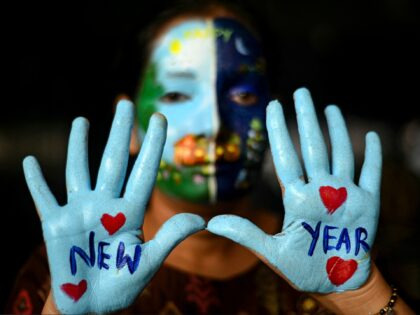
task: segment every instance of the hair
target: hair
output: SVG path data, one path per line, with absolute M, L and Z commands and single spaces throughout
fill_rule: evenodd
M 243 24 L 260 40 L 263 52 L 265 52 L 263 41 L 260 35 L 263 33 L 259 22 L 252 16 L 248 13 L 243 2 L 230 0 L 179 0 L 171 2 L 169 8 L 160 12 L 157 16 L 153 16 L 151 21 L 145 26 L 143 19 L 139 25 L 133 27 L 132 31 L 127 34 L 122 45 L 120 53 L 117 57 L 117 82 L 116 86 L 117 90 L 117 94 L 124 94 L 130 98 L 134 99 L 143 76 L 144 70 L 148 63 L 153 47 L 155 41 L 159 36 L 165 30 L 178 19 L 193 17 L 201 18 L 212 17 L 231 17 L 239 21 Z

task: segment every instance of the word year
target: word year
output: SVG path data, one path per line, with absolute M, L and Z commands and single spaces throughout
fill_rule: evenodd
M 349 229 L 345 228 L 341 228 L 341 232 L 339 227 L 329 225 L 325 224 L 322 230 L 322 245 L 324 253 L 327 254 L 328 251 L 332 251 L 334 250 L 339 251 L 345 245 L 346 252 L 350 253 L 353 244 L 354 251 L 354 255 L 357 256 L 362 247 L 367 253 L 369 251 L 370 247 L 366 240 L 368 236 L 368 233 L 366 229 L 362 227 L 357 227 L 354 231 L 353 238 L 350 237 Z M 314 228 L 307 222 L 302 222 L 302 225 L 304 228 L 310 235 L 312 239 L 308 252 L 308 256 L 312 256 L 318 242 L 321 232 L 321 221 L 319 221 Z

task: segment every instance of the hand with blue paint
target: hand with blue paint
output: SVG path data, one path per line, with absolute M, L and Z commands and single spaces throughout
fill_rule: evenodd
M 191 214 L 177 214 L 167 221 L 153 239 L 145 243 L 141 241 L 144 214 L 155 180 L 161 157 L 166 135 L 166 120 L 161 114 L 155 114 L 151 117 L 149 127 L 142 148 L 129 177 L 124 192 L 121 193 L 128 161 L 130 136 L 134 117 L 134 108 L 131 102 L 125 100 L 119 102 L 103 157 L 100 165 L 95 189 L 91 188 L 87 154 L 88 132 L 88 121 L 83 118 L 76 118 L 73 123 L 69 143 L 66 170 L 67 204 L 63 206 L 59 205 L 47 185 L 35 157 L 26 157 L 23 164 L 26 180 L 40 216 L 48 254 L 54 300 L 59 311 L 65 313 L 107 312 L 127 307 L 137 296 L 147 284 L 172 249 L 181 241 L 189 235 L 203 229 L 205 224 L 201 217 Z
M 271 101 L 267 109 L 267 125 L 272 154 L 278 178 L 282 187 L 285 216 L 281 233 L 274 235 L 267 235 L 248 220 L 233 215 L 223 215 L 213 218 L 208 224 L 208 230 L 231 239 L 255 252 L 296 288 L 302 291 L 324 293 L 345 291 L 359 288 L 367 281 L 371 268 L 370 250 L 374 241 L 379 215 L 381 167 L 382 162 L 380 141 L 377 133 L 369 132 L 366 136 L 365 158 L 358 183 L 354 183 L 354 160 L 351 143 L 343 117 L 338 107 L 331 105 L 325 109 L 331 143 L 331 163 L 329 162 L 328 153 L 310 94 L 307 89 L 301 88 L 295 92 L 294 97 L 302 155 L 305 168 L 304 172 L 287 129 L 282 107 L 277 101 Z

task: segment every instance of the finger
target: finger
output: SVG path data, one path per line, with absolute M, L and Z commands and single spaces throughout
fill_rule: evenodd
M 168 256 L 172 249 L 188 236 L 199 231 L 204 230 L 206 222 L 200 216 L 188 213 L 182 213 L 174 216 L 165 222 L 151 241 L 147 242 L 147 252 L 149 256 L 149 259 L 155 261 L 155 263 L 161 263 Z
M 257 226 L 248 220 L 238 216 L 232 215 L 218 215 L 210 220 L 207 225 L 207 230 L 217 235 L 223 236 L 236 242 L 237 243 L 242 245 L 264 257 L 270 257 L 274 255 L 273 252 L 276 248 L 275 242 L 272 236 L 265 233 Z
M 55 198 L 51 192 L 42 174 L 39 164 L 34 156 L 29 156 L 24 159 L 23 164 L 25 179 L 33 199 L 38 210 L 40 215 L 41 220 L 49 216 L 51 211 L 55 208 L 59 206 Z
M 98 174 L 98 178 L 95 190 L 98 190 L 107 192 L 114 197 L 119 197 L 121 189 L 123 184 L 129 156 L 129 144 L 134 114 L 133 104 L 129 101 L 125 100 L 121 100 L 118 104 L 108 140 L 102 159 Z
M 91 189 L 88 162 L 88 135 L 89 123 L 85 118 L 79 117 L 73 121 L 68 148 L 66 170 L 66 182 L 68 198 L 69 202 L 76 192 L 87 191 Z
M 304 162 L 309 182 L 312 178 L 321 176 L 329 172 L 329 167 L 327 151 L 322 133 L 318 121 L 313 103 L 309 91 L 305 88 L 299 88 L 294 94 L 295 106 L 296 110 L 298 127 L 301 145 L 301 149 Z
M 329 105 L 325 110 L 328 126 L 332 149 L 332 174 L 336 176 L 353 180 L 354 176 L 354 158 L 351 141 L 347 130 L 345 121 L 340 110 L 337 106 Z
M 289 183 L 302 179 L 303 173 L 299 159 L 289 134 L 281 104 L 277 101 L 271 101 L 267 108 L 267 124 L 269 140 L 277 175 L 283 186 L 287 186 Z
M 164 145 L 166 138 L 167 122 L 165 117 L 158 113 L 152 115 L 150 120 L 148 129 L 142 145 L 140 153 L 136 161 L 127 183 L 126 191 L 123 198 L 139 204 L 146 204 L 149 198 L 154 185 L 161 158 Z
M 359 182 L 359 186 L 375 195 L 379 196 L 380 191 L 380 187 L 382 166 L 382 156 L 380 139 L 376 132 L 369 132 L 366 136 L 366 140 L 365 157 L 360 176 Z

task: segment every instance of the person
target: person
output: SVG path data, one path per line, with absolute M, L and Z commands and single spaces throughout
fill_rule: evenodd
M 66 170 L 68 203 L 61 208 L 49 190 L 35 159 L 28 156 L 24 162 L 25 177 L 41 218 L 46 246 L 41 248 L 26 267 L 17 283 L 9 312 L 64 313 L 114 312 L 144 314 L 249 314 L 335 313 L 354 314 L 395 312 L 399 314 L 412 314 L 411 310 L 382 277 L 369 255 L 375 235 L 378 215 L 381 165 L 380 142 L 375 132 L 368 134 L 365 160 L 359 184 L 353 182 L 354 173 L 350 141 L 339 109 L 332 105 L 326 110 L 333 150 L 331 171 L 309 91 L 302 87 L 295 92 L 295 103 L 305 169 L 304 173 L 287 131 L 281 105 L 271 101 L 263 52 L 256 33 L 247 19 L 226 3 L 211 1 L 174 9 L 156 22 L 150 36 L 149 57 L 136 95 L 132 97 L 137 110 L 137 124 L 132 135 L 133 107 L 129 100 L 120 100 L 99 170 L 95 188 L 91 187 L 87 159 L 87 121 L 81 117 L 74 121 L 70 136 Z M 252 193 L 259 184 L 259 173 L 268 139 L 282 190 L 285 213 L 283 224 L 277 215 L 252 202 Z M 122 193 L 129 149 L 135 154 L 140 149 L 137 136 L 142 139 L 141 149 Z

